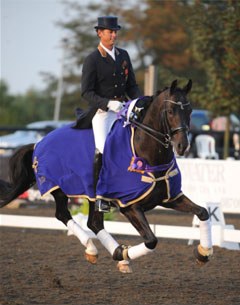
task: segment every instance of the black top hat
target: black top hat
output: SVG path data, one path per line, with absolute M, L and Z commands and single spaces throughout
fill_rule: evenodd
M 118 22 L 117 17 L 111 16 L 105 16 L 101 17 L 98 17 L 98 25 L 94 27 L 96 28 L 94 29 L 108 29 L 116 31 L 121 29 L 121 26 L 117 24 Z

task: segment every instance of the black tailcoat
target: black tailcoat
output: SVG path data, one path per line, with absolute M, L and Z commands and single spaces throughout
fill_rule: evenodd
M 112 58 L 99 44 L 97 49 L 87 56 L 83 64 L 82 77 L 82 97 L 87 100 L 90 108 L 86 111 L 79 114 L 77 128 L 87 128 L 91 123 L 93 117 L 99 108 L 105 111 L 108 111 L 107 105 L 110 100 L 114 100 L 124 101 L 142 96 L 137 84 L 133 70 L 130 58 L 126 50 L 115 48 L 115 62 Z

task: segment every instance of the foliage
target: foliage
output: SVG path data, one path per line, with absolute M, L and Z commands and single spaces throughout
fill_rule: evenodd
M 190 50 L 190 36 L 187 22 L 186 21 L 190 9 L 186 1 L 154 1 L 146 0 L 139 3 L 126 0 L 117 0 L 113 1 L 107 1 L 98 5 L 79 3 L 70 0 L 64 3 L 72 15 L 74 10 L 74 17 L 70 17 L 68 21 L 62 21 L 57 24 L 68 33 L 68 42 L 66 64 L 67 75 L 71 75 L 71 83 L 65 78 L 65 85 L 74 84 L 79 93 L 81 74 L 81 68 L 84 58 L 98 45 L 98 40 L 94 28 L 97 22 L 97 17 L 101 15 L 117 15 L 122 28 L 119 34 L 118 46 L 127 48 L 131 56 L 136 73 L 138 82 L 143 92 L 144 82 L 144 76 L 145 68 L 150 64 L 154 64 L 158 66 L 159 74 L 159 80 L 158 85 L 159 89 L 163 88 L 175 78 L 197 78 L 199 74 L 204 75 L 199 67 Z M 79 95 L 78 105 L 85 109 L 86 105 Z M 199 83 L 203 82 L 203 77 L 201 77 Z
M 216 114 L 227 115 L 240 112 L 239 94 L 240 80 L 240 74 L 239 69 L 240 55 L 239 51 L 240 47 L 240 37 L 239 33 L 240 27 L 240 7 L 238 3 L 234 1 L 198 1 L 192 11 L 192 16 L 190 22 L 193 28 L 192 35 L 192 45 L 195 56 L 201 64 L 207 75 L 207 81 L 205 85 L 205 91 L 201 95 L 201 103 L 202 107 L 211 110 Z
M 34 121 L 52 119 L 51 114 L 53 110 L 53 100 L 47 95 L 43 92 L 38 91 L 31 89 L 23 95 L 11 95 L 9 92 L 7 83 L 2 80 L 0 83 L 0 90 L 1 106 L 0 119 L 1 125 L 24 125 Z
M 87 199 L 84 199 L 82 203 L 79 205 L 73 205 L 70 210 L 71 215 L 73 216 L 79 214 L 77 213 L 82 213 L 84 215 L 88 215 L 89 211 L 89 204 Z M 116 216 L 115 215 L 115 210 L 112 211 L 108 213 L 104 213 L 104 220 L 112 221 L 115 220 Z
M 210 110 L 217 115 L 225 115 L 229 118 L 230 113 L 240 113 L 239 92 L 240 79 L 239 64 L 240 54 L 239 56 L 240 39 L 239 35 L 240 23 L 240 7 L 238 2 L 233 0 L 225 0 L 221 1 L 196 1 L 190 21 L 194 30 L 192 33 L 192 45 L 195 56 L 201 64 L 205 71 L 207 76 L 207 80 L 205 85 L 205 89 L 200 96 L 202 107 Z M 230 124 L 228 118 L 224 136 L 224 158 L 228 157 L 229 141 L 229 134 Z
M 0 107 L 0 121 L 2 125 L 7 124 L 5 125 L 12 123 L 10 122 L 13 117 L 13 116 L 8 115 L 8 114 L 13 107 L 12 106 L 14 99 L 14 97 L 9 94 L 8 91 L 8 87 L 7 83 L 2 80 L 0 82 L 0 98 L 1 102 Z
M 119 4 L 119 0 L 115 1 L 106 1 L 106 5 L 99 5 L 91 3 L 87 4 L 73 1 L 66 1 L 65 5 L 71 16 L 69 20 L 59 21 L 58 26 L 65 30 L 67 34 L 67 38 L 64 38 L 65 42 L 65 49 L 66 53 L 64 67 L 64 88 L 62 109 L 62 113 L 70 115 L 70 111 L 73 112 L 76 107 L 80 107 L 86 109 L 88 105 L 81 97 L 80 84 L 81 86 L 81 71 L 83 62 L 85 58 L 93 49 L 97 47 L 99 41 L 94 27 L 97 22 L 97 18 L 99 15 L 112 14 L 117 13 L 114 9 L 110 9 L 117 3 Z
M 172 80 L 177 78 L 184 83 L 191 78 L 193 82 L 193 89 L 191 95 L 194 107 L 206 108 L 217 114 L 226 115 L 232 112 L 240 113 L 239 93 L 240 82 L 239 61 L 240 37 L 239 33 L 240 21 L 240 7 L 237 1 L 231 0 L 214 1 L 198 0 L 159 1 L 149 0 L 138 1 L 120 0 L 106 0 L 100 3 L 96 2 L 80 3 L 73 0 L 64 2 L 66 13 L 64 19 L 59 21 L 57 25 L 63 29 L 66 35 L 62 41 L 64 54 L 63 67 L 63 85 L 60 119 L 74 119 L 74 108 L 79 107 L 86 108 L 87 104 L 81 97 L 81 71 L 83 60 L 98 45 L 98 39 L 94 29 L 99 15 L 118 15 L 122 29 L 119 33 L 118 46 L 126 48 L 129 52 L 132 59 L 138 82 L 143 92 L 145 68 L 152 63 L 158 67 L 158 90 L 170 84 Z M 41 92 L 33 89 L 29 90 L 23 95 L 14 96 L 9 94 L 7 85 L 3 80 L 0 87 L 1 109 L 0 117 L 1 124 L 25 124 L 33 121 L 53 118 L 54 104 L 58 82 L 58 78 L 50 73 L 43 74 L 46 84 L 46 89 Z
M 148 0 L 146 3 L 146 8 L 140 13 L 136 6 L 134 10 L 130 9 L 123 14 L 124 18 L 131 29 L 126 32 L 125 41 L 135 41 L 141 53 L 141 60 L 144 64 L 145 67 L 151 56 L 150 63 L 156 65 L 160 65 L 173 71 L 179 71 L 184 70 L 191 60 L 191 55 L 188 51 L 189 39 L 186 27 L 185 17 L 187 16 L 188 10 L 188 6 L 183 5 L 181 1 L 156 1 Z M 136 40 L 136 32 L 139 33 Z
M 127 48 L 132 58 L 138 82 L 143 92 L 144 82 L 144 75 L 145 69 L 149 64 L 153 64 L 157 66 L 159 71 L 158 80 L 158 88 L 161 89 L 170 83 L 174 78 L 183 79 L 193 79 L 194 85 L 192 95 L 194 102 L 194 106 L 201 106 L 201 98 L 206 82 L 206 72 L 200 61 L 197 61 L 191 47 L 191 42 L 193 29 L 189 25 L 188 18 L 194 10 L 193 6 L 189 5 L 188 1 L 158 1 L 146 0 L 141 2 L 141 4 L 134 2 L 130 3 L 126 0 L 117 0 L 113 1 L 105 1 L 104 5 L 80 4 L 73 1 L 64 3 L 70 11 L 75 10 L 74 18 L 69 21 L 59 22 L 59 25 L 69 33 L 67 65 L 69 71 L 74 71 L 73 65 L 78 67 L 77 74 L 71 73 L 71 83 L 75 84 L 79 94 L 76 106 L 87 107 L 80 95 L 81 66 L 85 57 L 97 46 L 98 42 L 93 26 L 96 24 L 97 16 L 107 14 L 118 15 L 122 29 L 119 33 L 119 37 L 118 46 Z M 64 83 L 69 84 L 66 78 Z M 74 106 L 74 102 L 69 106 Z

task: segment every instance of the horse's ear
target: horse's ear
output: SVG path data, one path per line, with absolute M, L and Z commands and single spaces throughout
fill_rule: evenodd
M 177 87 L 177 82 L 179 81 L 175 80 L 174 80 L 171 85 L 170 90 L 170 95 L 172 95 L 173 94 L 176 87 Z
M 192 86 L 192 81 L 190 78 L 187 84 L 183 89 L 187 95 L 191 90 Z

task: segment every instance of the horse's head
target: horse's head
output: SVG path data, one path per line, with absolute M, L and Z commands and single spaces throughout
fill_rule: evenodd
M 154 165 L 159 164 L 159 162 L 169 162 L 169 158 L 171 160 L 173 152 L 172 146 L 177 154 L 181 156 L 183 155 L 189 146 L 188 135 L 190 120 L 190 116 L 192 111 L 190 103 L 187 99 L 187 94 L 191 91 L 192 82 L 190 79 L 188 83 L 184 88 L 177 87 L 177 81 L 173 81 L 170 88 L 166 88 L 152 97 L 150 104 L 146 108 L 142 118 L 140 121 L 132 120 L 133 125 L 137 127 L 134 138 L 134 145 L 136 154 L 147 161 L 149 164 Z
M 177 87 L 177 80 L 175 80 L 168 89 L 164 90 L 160 95 L 162 101 L 161 114 L 162 126 L 164 133 L 168 135 L 175 150 L 178 155 L 182 156 L 185 152 L 189 146 L 188 134 L 190 122 L 190 117 L 192 110 L 191 106 L 187 98 L 187 94 L 190 92 L 192 85 L 191 79 L 184 88 Z

